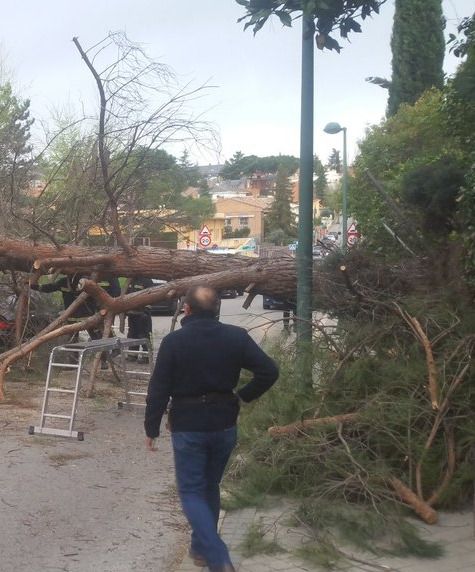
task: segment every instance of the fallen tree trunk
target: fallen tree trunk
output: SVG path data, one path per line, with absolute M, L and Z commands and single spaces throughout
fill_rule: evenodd
M 268 429 L 268 434 L 273 437 L 296 436 L 300 434 L 304 434 L 306 430 L 320 426 L 326 426 L 341 423 L 354 421 L 358 417 L 358 413 L 349 413 L 347 414 L 342 414 L 328 417 L 320 418 L 307 419 L 303 421 L 283 426 L 273 426 Z
M 121 248 L 97 247 L 66 245 L 60 249 L 52 245 L 41 243 L 33 244 L 27 241 L 5 239 L 0 237 L 0 270 L 17 270 L 32 273 L 36 282 L 40 273 L 89 274 L 96 271 L 103 275 L 111 275 L 129 277 L 144 277 L 157 278 L 169 281 L 191 276 L 213 274 L 227 270 L 234 272 L 222 286 L 232 286 L 246 288 L 252 281 L 252 269 L 258 267 L 264 269 L 271 268 L 272 272 L 265 272 L 268 278 L 274 273 L 273 279 L 268 285 L 259 280 L 259 293 L 270 295 L 274 297 L 295 300 L 296 292 L 296 280 L 295 259 L 290 256 L 276 259 L 264 259 L 233 255 L 211 254 L 199 251 L 176 250 L 147 247 L 134 247 L 134 256 L 128 256 Z
M 91 272 L 95 270 L 119 276 L 141 276 L 171 280 L 191 275 L 211 273 L 233 268 L 245 268 L 254 264 L 255 260 L 245 256 L 210 254 L 204 252 L 145 247 L 134 247 L 134 254 L 129 256 L 121 248 L 105 247 L 92 247 L 72 245 L 66 245 L 60 249 L 48 244 L 0 238 L 0 270 L 17 270 L 29 273 L 33 269 L 43 269 L 46 274 L 49 267 L 67 274 L 79 272 Z
M 44 269 L 55 273 L 133 277 L 135 276 L 160 278 L 169 281 L 166 285 L 112 298 L 92 281 L 84 280 L 84 291 L 95 299 L 101 311 L 96 323 L 102 324 L 105 316 L 113 316 L 154 303 L 169 297 L 178 297 L 184 294 L 189 287 L 195 284 L 207 284 L 217 289 L 231 287 L 240 288 L 247 291 L 249 295 L 244 305 L 246 309 L 257 293 L 294 302 L 296 298 L 296 260 L 289 255 L 278 258 L 254 258 L 232 255 L 217 255 L 200 252 L 141 247 L 134 248 L 133 255 L 125 253 L 122 249 L 103 247 L 97 248 L 69 245 L 60 248 L 46 244 L 0 238 L 0 270 L 18 270 L 30 273 L 31 283 L 36 283 Z M 27 343 L 0 355 L 0 400 L 3 395 L 4 378 L 9 366 L 46 341 L 59 337 L 65 320 L 61 318 Z M 314 300 L 326 299 L 336 305 L 345 302 L 345 288 L 341 277 L 327 275 L 319 269 L 315 269 L 313 279 Z M 85 329 L 85 321 L 77 325 L 71 332 Z
M 110 317 L 131 310 L 139 308 L 170 297 L 178 297 L 183 295 L 189 287 L 198 284 L 206 284 L 217 289 L 239 285 L 246 286 L 252 284 L 252 289 L 250 295 L 272 288 L 284 295 L 293 293 L 295 289 L 295 279 L 294 264 L 286 266 L 273 261 L 263 265 L 255 264 L 246 268 L 245 272 L 240 269 L 235 269 L 195 276 L 191 276 L 172 281 L 162 286 L 151 288 L 114 298 L 110 296 L 93 281 L 84 279 L 81 284 L 84 291 L 80 298 L 86 294 L 94 298 L 100 310 L 96 315 L 76 324 L 65 326 L 63 324 L 72 311 L 73 305 L 51 325 L 29 341 L 0 355 L 0 399 L 2 399 L 5 376 L 10 366 L 15 362 L 24 357 L 44 343 L 61 336 L 100 325 L 106 317 Z M 79 304 L 79 298 L 74 303 L 74 307 Z M 284 269 L 286 273 L 286 280 L 283 280 Z M 276 278 L 276 267 L 279 271 Z

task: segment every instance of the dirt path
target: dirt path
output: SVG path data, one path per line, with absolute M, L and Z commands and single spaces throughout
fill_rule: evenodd
M 59 570 L 69 572 L 171 572 L 186 542 L 186 529 L 175 494 L 171 448 L 166 434 L 160 441 L 160 450 L 157 454 L 147 453 L 143 445 L 143 411 L 132 412 L 116 409 L 120 391 L 109 384 L 99 385 L 98 397 L 90 400 L 80 399 L 77 428 L 86 432 L 84 442 L 46 436 L 27 436 L 27 426 L 38 422 L 42 383 L 11 383 L 6 402 L 0 403 L 0 571 L 5 572 L 34 572 Z

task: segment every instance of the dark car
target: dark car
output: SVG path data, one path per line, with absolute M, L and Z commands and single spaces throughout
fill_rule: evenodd
M 219 291 L 220 298 L 224 299 L 225 298 L 235 299 L 238 295 L 238 291 L 236 289 L 232 288 L 224 288 Z
M 168 298 L 153 303 L 148 306 L 152 315 L 157 314 L 174 315 L 177 309 L 178 302 L 178 298 Z M 153 285 L 156 286 L 160 286 L 168 283 L 167 281 L 158 279 L 152 279 Z
M 275 299 L 271 297 L 263 295 L 263 309 L 272 310 L 283 310 L 287 309 L 287 303 L 284 301 Z
M 317 260 L 323 260 L 329 253 L 331 248 L 327 248 L 321 245 L 315 245 L 313 248 L 312 253 L 312 257 L 314 261 Z

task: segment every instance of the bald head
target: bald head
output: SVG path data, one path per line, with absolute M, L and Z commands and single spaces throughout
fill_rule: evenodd
M 209 313 L 216 317 L 219 312 L 220 299 L 216 290 L 210 287 L 197 285 L 190 288 L 187 292 L 185 298 L 184 303 L 188 305 L 191 313 Z

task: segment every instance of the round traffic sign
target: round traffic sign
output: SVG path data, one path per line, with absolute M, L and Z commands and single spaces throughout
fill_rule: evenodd
M 356 233 L 352 233 L 347 236 L 347 242 L 348 246 L 352 246 L 356 243 L 358 238 L 358 234 Z
M 199 237 L 199 242 L 202 247 L 207 247 L 210 245 L 211 241 L 211 239 L 209 235 L 203 235 Z

